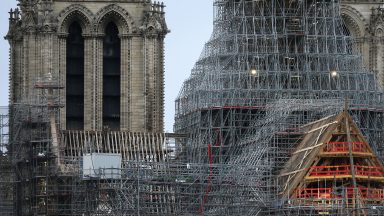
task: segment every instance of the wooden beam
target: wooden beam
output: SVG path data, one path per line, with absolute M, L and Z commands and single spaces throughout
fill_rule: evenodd
M 280 174 L 279 177 L 281 177 L 293 174 L 303 171 L 305 169 L 299 169 L 301 170 L 297 170 L 287 173 Z
M 339 123 L 339 121 L 336 121 L 329 123 L 321 126 L 317 128 L 311 130 L 305 133 L 306 134 L 312 133 L 316 131 L 324 128 L 330 126 L 330 125 Z
M 292 154 L 293 155 L 297 154 L 304 151 L 310 150 L 314 148 L 319 147 L 325 144 L 323 143 L 322 143 L 309 147 L 305 148 L 297 151 Z

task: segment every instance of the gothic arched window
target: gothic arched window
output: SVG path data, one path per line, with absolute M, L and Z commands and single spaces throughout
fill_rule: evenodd
M 121 59 L 120 46 L 121 44 L 119 36 L 119 32 L 117 26 L 111 21 L 106 27 L 105 31 L 105 35 L 103 45 L 103 125 L 113 130 L 118 130 L 120 127 L 120 76 L 121 72 L 120 65 Z
M 82 29 L 79 23 L 73 22 L 69 27 L 67 40 L 66 69 L 66 124 L 68 130 L 82 130 L 84 127 L 84 40 L 82 36 Z

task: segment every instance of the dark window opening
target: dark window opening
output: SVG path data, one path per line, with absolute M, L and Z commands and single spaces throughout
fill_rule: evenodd
M 82 36 L 82 29 L 79 23 L 75 22 L 70 25 L 68 33 L 67 42 L 66 65 L 66 120 L 67 130 L 82 130 L 84 127 L 84 40 Z
M 112 130 L 118 130 L 120 127 L 120 72 L 120 65 L 121 59 L 120 48 L 121 44 L 119 36 L 118 27 L 112 22 L 107 25 L 105 32 L 105 36 L 103 46 L 103 126 L 107 127 Z

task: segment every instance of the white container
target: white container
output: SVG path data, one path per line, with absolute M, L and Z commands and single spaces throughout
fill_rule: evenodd
M 87 154 L 83 155 L 83 179 L 97 178 L 102 179 L 121 179 L 121 165 L 122 159 L 121 154 L 113 154 L 93 153 L 91 154 Z

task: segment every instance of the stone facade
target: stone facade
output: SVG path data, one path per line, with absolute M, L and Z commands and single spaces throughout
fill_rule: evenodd
M 164 38 L 168 31 L 164 16 L 164 5 L 154 4 L 149 0 L 35 0 L 20 0 L 20 10 L 10 12 L 10 28 L 7 38 L 11 46 L 10 51 L 10 104 L 36 100 L 38 95 L 34 87 L 35 80 L 49 74 L 58 79 L 64 86 L 66 82 L 66 46 L 69 26 L 76 21 L 81 25 L 84 42 L 84 130 L 103 130 L 102 114 L 103 110 L 103 68 L 103 46 L 104 30 L 107 23 L 112 21 L 118 26 L 121 43 L 121 64 L 120 129 L 129 131 L 162 132 L 164 107 L 163 103 L 164 73 Z M 384 10 L 379 0 L 343 0 L 342 12 L 348 32 L 356 38 L 358 50 L 362 53 L 366 67 L 377 74 L 380 80 L 384 81 Z M 62 129 L 66 129 L 66 107 L 60 109 L 60 124 Z M 66 89 L 58 93 L 62 103 L 66 106 Z
M 384 6 L 383 2 L 378 0 L 341 0 L 342 4 L 342 15 L 344 19 L 346 27 L 350 34 L 356 38 L 356 43 L 358 51 L 362 53 L 364 62 L 367 69 L 376 73 L 381 84 L 383 87 L 384 77 Z
M 10 29 L 6 38 L 10 44 L 10 104 L 35 101 L 38 95 L 34 87 L 36 80 L 48 75 L 60 81 L 64 89 L 57 92 L 59 98 L 64 107 L 60 109 L 60 125 L 62 129 L 66 129 L 66 91 L 65 87 L 67 66 L 66 61 L 68 29 L 74 21 L 80 24 L 84 41 L 84 130 L 103 130 L 103 43 L 106 25 L 112 21 L 117 27 L 121 44 L 120 62 L 120 130 L 138 132 L 163 132 L 164 93 L 164 39 L 168 31 L 165 21 L 164 10 L 164 5 L 159 3 L 153 3 L 149 0 L 47 0 L 19 0 L 21 8 L 10 12 Z

